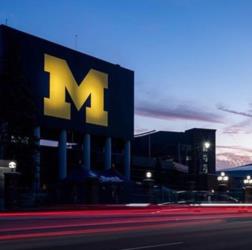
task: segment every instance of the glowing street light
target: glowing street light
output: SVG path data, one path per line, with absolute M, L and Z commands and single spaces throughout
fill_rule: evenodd
M 252 199 L 252 180 L 250 175 L 249 175 L 243 180 L 244 186 L 244 202 L 248 202 L 251 203 Z
M 224 173 L 226 172 L 221 172 L 219 176 L 218 175 L 217 180 L 220 182 L 224 182 L 224 183 L 229 181 L 229 177 Z
M 206 149 L 209 149 L 211 145 L 210 142 L 207 141 L 203 143 L 203 147 Z
M 151 179 L 152 177 L 152 172 L 148 171 L 146 173 L 146 177 L 147 179 Z
M 246 186 L 250 186 L 251 185 L 252 187 L 252 180 L 250 175 L 249 174 L 246 178 L 246 179 L 243 180 L 243 182 Z
M 226 190 L 228 186 L 229 176 L 226 175 L 225 172 L 221 172 L 219 176 L 217 178 L 218 184 L 218 188 L 220 192 L 221 192 L 228 191 Z
M 8 165 L 12 172 L 14 172 L 16 168 L 16 162 L 12 161 L 11 162 L 10 161 Z

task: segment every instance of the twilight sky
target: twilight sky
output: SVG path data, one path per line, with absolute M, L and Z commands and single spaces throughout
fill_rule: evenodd
M 217 129 L 217 168 L 229 167 L 252 163 L 252 8 L 252 1 L 248 0 L 108 0 L 45 0 L 41 1 L 37 0 L 0 0 L 0 22 L 5 24 L 6 20 L 9 26 L 47 39 L 131 69 L 135 71 L 135 133 L 156 130 L 183 131 L 192 127 Z

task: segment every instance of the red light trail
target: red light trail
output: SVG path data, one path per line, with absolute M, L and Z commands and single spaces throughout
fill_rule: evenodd
M 145 230 L 157 230 L 162 228 L 183 227 L 205 223 L 218 223 L 229 218 L 245 218 L 252 217 L 252 207 L 246 206 L 228 206 L 226 205 L 222 207 L 214 206 L 203 207 L 201 206 L 152 206 L 145 208 L 131 208 L 104 210 L 49 211 L 21 212 L 8 212 L 0 213 L 0 241 L 23 239 L 29 239 L 45 237 L 54 237 L 102 233 L 103 234 L 114 232 L 121 232 Z

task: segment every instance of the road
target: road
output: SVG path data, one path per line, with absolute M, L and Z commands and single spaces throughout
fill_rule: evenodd
M 38 212 L 16 213 L 0 213 L 0 250 L 17 249 L 34 249 L 38 250 L 43 249 L 63 250 L 67 249 L 74 250 L 84 249 L 99 250 L 130 250 L 153 249 L 162 250 L 166 249 L 177 250 L 185 249 L 190 250 L 202 250 L 213 249 L 217 250 L 226 249 L 251 249 L 252 243 L 252 208 L 226 207 L 189 207 L 169 206 L 144 208 L 93 210 L 65 211 Z

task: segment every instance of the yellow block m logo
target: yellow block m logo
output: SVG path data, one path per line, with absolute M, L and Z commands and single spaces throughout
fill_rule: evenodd
M 44 98 L 44 115 L 65 119 L 71 119 L 71 104 L 66 101 L 66 91 L 68 92 L 77 110 L 79 111 L 89 97 L 91 98 L 91 103 L 90 107 L 86 107 L 86 123 L 104 126 L 108 126 L 108 113 L 104 109 L 104 89 L 108 87 L 108 75 L 104 73 L 91 69 L 79 85 L 75 80 L 69 67 L 66 61 L 62 59 L 52 56 L 45 54 L 44 60 L 44 70 L 50 74 L 49 98 Z

